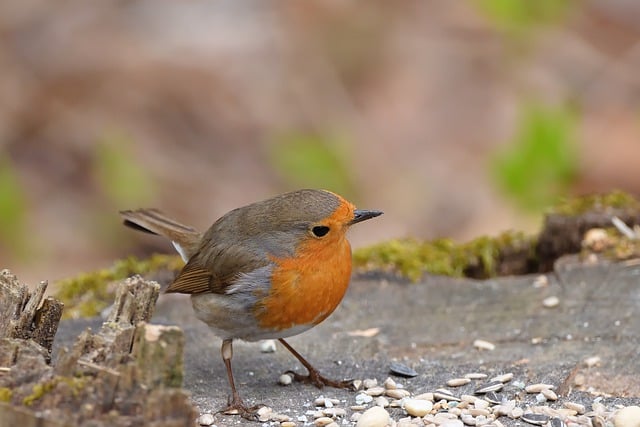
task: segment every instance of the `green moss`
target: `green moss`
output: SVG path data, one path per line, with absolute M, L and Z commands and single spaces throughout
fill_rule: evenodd
M 551 209 L 551 213 L 569 216 L 576 216 L 591 211 L 605 211 L 609 209 L 624 210 L 640 210 L 640 201 L 627 193 L 620 191 L 613 191 L 606 194 L 597 194 L 563 199 Z
M 84 273 L 72 278 L 57 282 L 57 291 L 55 296 L 65 304 L 64 318 L 74 318 L 95 316 L 112 302 L 114 297 L 114 290 L 110 283 L 136 274 L 143 275 L 160 270 L 178 271 L 183 265 L 182 260 L 177 256 L 156 254 L 147 259 L 141 260 L 135 257 L 130 257 L 116 261 L 112 267 L 89 273 Z
M 491 277 L 496 275 L 496 270 L 501 254 L 511 251 L 527 251 L 532 257 L 535 244 L 535 239 L 519 232 L 505 232 L 496 237 L 480 237 L 469 242 L 458 244 L 449 239 L 440 239 L 432 241 L 420 241 L 413 239 L 393 240 L 354 251 L 354 263 L 356 267 L 366 269 L 376 269 L 395 272 L 415 282 L 425 273 L 458 277 L 464 277 L 469 270 L 481 270 L 484 276 Z
M 42 383 L 35 384 L 32 389 L 32 393 L 23 399 L 23 405 L 30 406 L 60 385 L 64 385 L 68 387 L 73 397 L 77 397 L 83 389 L 93 378 L 82 376 L 76 377 L 56 376 L 51 379 Z
M 8 388 L 4 387 L 0 387 L 0 402 L 10 402 L 13 394 L 12 390 Z
M 59 381 L 57 377 L 48 381 L 34 385 L 32 390 L 32 394 L 27 396 L 23 400 L 23 405 L 30 406 L 45 395 L 54 389 Z

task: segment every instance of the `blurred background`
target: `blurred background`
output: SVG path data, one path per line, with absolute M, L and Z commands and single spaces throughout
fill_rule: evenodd
M 448 236 L 460 241 L 509 229 L 538 230 L 544 209 L 560 196 L 619 189 L 640 194 L 640 2 L 632 0 L 426 0 L 349 2 L 345 1 L 190 1 L 146 0 L 106 2 L 25 0 L 0 3 L 0 268 L 11 268 L 23 281 L 54 280 L 110 265 L 116 257 L 172 250 L 164 241 L 122 228 L 117 210 L 154 206 L 201 230 L 232 208 L 300 187 L 326 188 L 341 193 L 361 207 L 384 210 L 386 215 L 351 231 L 355 247 L 395 237 L 434 238 Z

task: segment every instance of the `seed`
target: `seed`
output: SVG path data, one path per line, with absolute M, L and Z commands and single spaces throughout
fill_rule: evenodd
M 449 380 L 448 380 L 446 384 L 451 387 L 457 387 L 465 385 L 471 382 L 471 379 L 467 378 L 454 378 Z
M 433 394 L 435 400 L 457 401 L 458 402 L 462 400 L 452 395 L 452 393 L 445 389 L 437 389 Z
M 377 380 L 378 379 L 372 379 L 368 378 L 363 380 L 362 385 L 364 389 L 368 389 L 374 387 L 378 385 Z
M 497 393 L 493 391 L 490 391 L 485 394 L 484 398 L 489 402 L 495 404 L 501 404 L 502 402 L 502 397 Z
M 525 391 L 532 394 L 535 393 L 539 393 L 543 390 L 547 389 L 551 389 L 555 388 L 555 386 L 548 384 L 540 383 L 536 383 L 538 384 L 533 384 L 525 387 Z
M 478 409 L 486 409 L 490 406 L 490 402 L 489 402 L 486 400 L 478 398 L 474 402 L 474 407 Z
M 577 414 L 584 414 L 586 410 L 585 406 L 579 403 L 567 401 L 566 401 L 562 404 L 567 408 L 573 410 L 575 410 Z
M 488 341 L 479 339 L 477 339 L 473 342 L 473 346 L 477 348 L 479 350 L 487 350 L 491 351 L 495 349 L 495 344 L 492 343 Z
M 392 362 L 389 367 L 391 373 L 396 374 L 396 375 L 409 378 L 417 376 L 419 374 L 415 370 L 403 364 L 395 362 Z
M 556 401 L 558 398 L 557 394 L 551 389 L 543 389 L 541 392 L 542 395 L 548 400 L 552 401 Z
M 492 391 L 498 391 L 502 389 L 504 385 L 501 381 L 491 381 L 480 386 L 474 390 L 475 395 L 476 394 L 483 394 Z
M 472 380 L 484 379 L 487 378 L 488 375 L 483 373 L 471 372 L 473 373 L 468 373 L 463 376 L 466 378 L 468 378 Z
M 486 409 L 472 408 L 468 410 L 468 413 L 476 417 L 480 416 L 484 416 L 486 417 L 490 415 L 491 413 L 490 411 Z
M 491 382 L 498 381 L 504 383 L 511 381 L 513 379 L 514 375 L 513 373 L 506 373 L 504 374 L 503 374 L 496 376 L 489 380 Z
M 289 421 L 285 421 L 280 424 L 280 427 L 294 427 L 296 426 L 295 422 Z
M 374 399 L 374 404 L 378 406 L 384 407 L 388 407 L 390 403 L 389 404 L 389 400 L 383 396 L 379 396 Z
M 522 415 L 521 419 L 526 422 L 530 424 L 537 425 L 543 425 L 547 423 L 549 421 L 550 417 L 549 416 L 542 414 L 526 413 Z
M 334 421 L 333 420 L 333 419 L 329 417 L 323 416 L 324 417 L 320 417 L 314 420 L 314 425 L 319 426 L 319 427 L 326 426 Z
M 410 396 L 410 392 L 408 390 L 402 389 L 390 389 L 385 391 L 385 394 L 389 397 L 396 399 L 402 399 L 402 398 Z
M 365 391 L 366 394 L 372 396 L 379 396 L 385 393 L 385 391 L 384 387 L 379 386 L 375 386 L 370 388 Z
M 512 409 L 508 415 L 510 418 L 515 419 L 522 417 L 524 414 L 524 413 L 523 409 L 519 407 L 516 407 Z
M 426 392 L 428 393 L 422 393 L 413 397 L 416 399 L 434 401 L 434 393 L 430 392 Z

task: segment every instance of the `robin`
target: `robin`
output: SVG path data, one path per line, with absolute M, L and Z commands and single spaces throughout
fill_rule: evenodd
M 345 235 L 350 226 L 383 214 L 379 211 L 356 209 L 352 203 L 330 191 L 305 189 L 288 193 L 232 210 L 220 218 L 204 233 L 168 218 L 154 208 L 121 212 L 125 226 L 170 238 L 186 264 L 165 292 L 190 294 L 196 316 L 210 327 L 222 340 L 221 354 L 226 368 L 231 393 L 225 413 L 238 413 L 246 418 L 254 418 L 259 405 L 247 408 L 236 389 L 231 366 L 233 339 L 250 341 L 276 339 L 295 356 L 308 371 L 308 376 L 290 372 L 295 380 L 314 384 L 318 387 L 329 386 L 340 388 L 352 388 L 352 381 L 336 381 L 324 377 L 284 339 L 302 333 L 323 321 L 335 310 L 345 294 L 351 275 L 351 247 Z

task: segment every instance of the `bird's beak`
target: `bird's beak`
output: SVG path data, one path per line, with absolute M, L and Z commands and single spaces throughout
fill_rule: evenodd
M 382 211 L 368 210 L 360 210 L 358 209 L 354 211 L 354 218 L 350 221 L 349 225 L 352 225 L 381 215 L 384 213 Z

